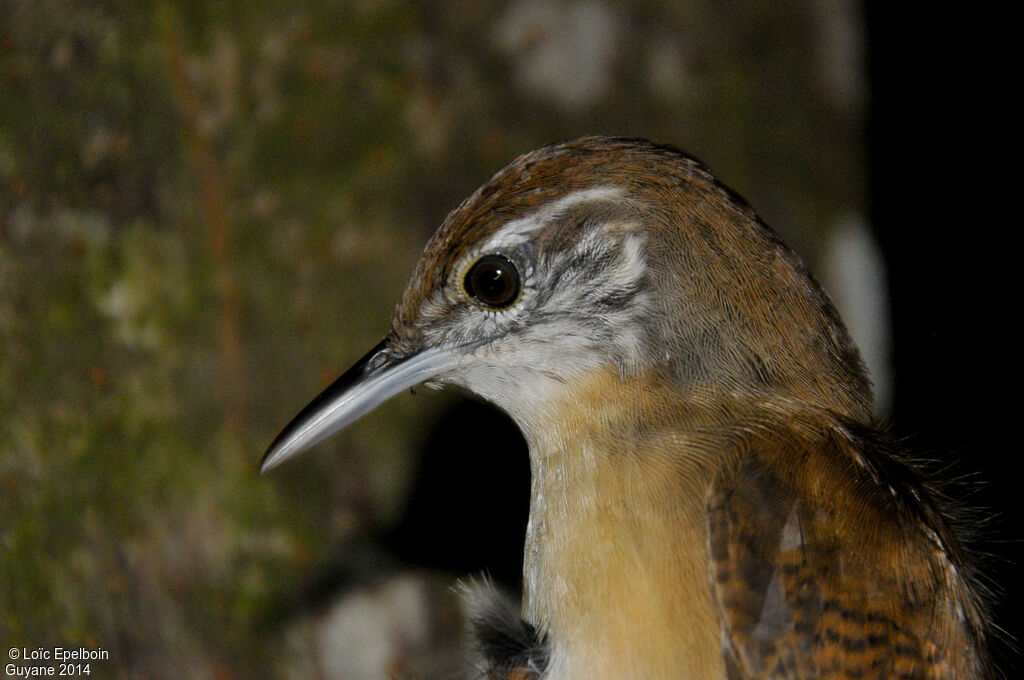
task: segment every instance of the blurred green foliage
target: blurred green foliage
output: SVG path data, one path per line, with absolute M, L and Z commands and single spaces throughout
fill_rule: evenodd
M 447 3 L 339 2 L 97 2 L 6 0 L 0 4 L 0 639 L 5 646 L 106 648 L 112 677 L 279 677 L 295 669 L 278 619 L 288 599 L 331 546 L 399 514 L 425 411 L 442 401 L 405 396 L 333 441 L 329 451 L 260 480 L 256 471 L 262 449 L 294 411 L 386 332 L 389 314 L 425 238 L 449 209 L 513 157 L 542 143 L 585 133 L 640 135 L 695 150 L 807 251 L 824 223 L 863 202 L 857 100 L 829 94 L 827 27 L 839 20 L 808 2 L 765 5 L 641 2 L 625 8 L 593 2 Z M 545 40 L 543 24 L 520 21 L 552 9 L 595 13 L 613 19 L 606 78 L 583 100 L 562 100 L 531 83 L 528 66 Z

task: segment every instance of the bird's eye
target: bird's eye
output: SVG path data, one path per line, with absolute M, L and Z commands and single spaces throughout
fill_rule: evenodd
M 518 300 L 521 285 L 519 272 L 510 260 L 500 255 L 485 255 L 475 262 L 466 274 L 463 285 L 468 295 L 478 302 L 485 306 L 497 309 L 507 308 Z

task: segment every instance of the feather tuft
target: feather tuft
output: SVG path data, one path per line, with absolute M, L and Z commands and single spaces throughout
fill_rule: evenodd
M 490 680 L 538 680 L 548 665 L 549 649 L 545 635 L 530 623 L 522 619 L 507 597 L 498 592 L 489 578 L 484 577 L 480 580 L 470 580 L 459 584 L 461 599 L 470 626 L 474 653 L 479 660 L 481 677 Z

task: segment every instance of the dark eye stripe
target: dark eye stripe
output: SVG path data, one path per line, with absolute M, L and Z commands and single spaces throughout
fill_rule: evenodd
M 521 282 L 519 272 L 509 259 L 500 255 L 485 255 L 475 262 L 466 274 L 463 285 L 468 295 L 478 302 L 485 306 L 497 309 L 504 309 L 515 303 L 519 296 Z

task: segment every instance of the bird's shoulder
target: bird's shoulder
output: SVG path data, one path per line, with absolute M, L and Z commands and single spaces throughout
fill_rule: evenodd
M 717 475 L 707 502 L 712 583 L 723 628 L 724 654 L 731 679 L 856 678 L 903 678 L 924 680 L 985 677 L 981 607 L 972 587 L 969 562 L 929 482 L 892 439 L 873 429 L 817 413 L 815 417 L 784 418 L 751 432 L 736 456 Z

